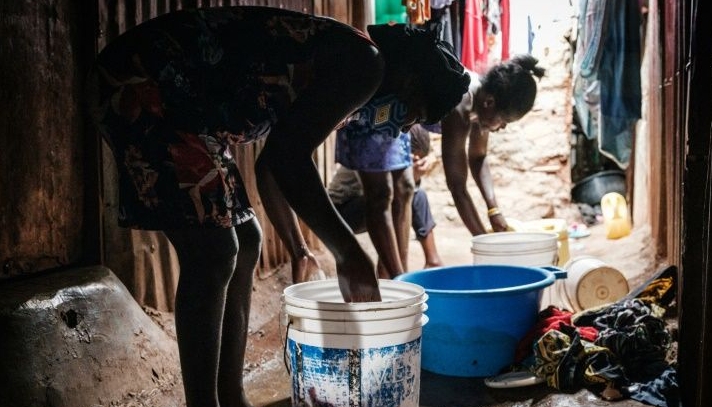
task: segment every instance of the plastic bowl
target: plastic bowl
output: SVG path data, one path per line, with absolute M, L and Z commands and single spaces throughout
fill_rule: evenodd
M 565 278 L 567 272 L 557 267 L 530 267 L 506 265 L 473 265 L 440 267 L 398 275 L 395 279 L 421 285 L 428 296 L 426 313 L 430 322 L 423 327 L 422 342 L 422 368 L 437 374 L 464 377 L 482 377 L 495 375 L 513 362 L 517 345 L 524 336 L 536 323 L 543 289 L 553 284 L 556 278 Z
M 571 191 L 572 201 L 578 203 L 584 203 L 592 206 L 599 205 L 603 196 L 609 192 L 617 192 L 624 196 L 626 195 L 626 177 L 624 171 L 614 170 L 605 170 L 586 177 L 574 184 Z

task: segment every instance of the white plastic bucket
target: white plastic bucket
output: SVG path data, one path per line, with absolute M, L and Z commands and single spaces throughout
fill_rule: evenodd
M 557 255 L 558 257 L 557 266 L 562 267 L 570 259 L 568 230 L 566 219 L 550 218 L 542 219 L 521 222 L 519 228 L 514 230 L 521 231 L 540 231 L 557 233 L 558 239 L 558 251 Z
M 579 256 L 570 260 L 563 268 L 567 271 L 568 277 L 563 284 L 564 297 L 571 309 L 575 312 L 615 302 L 629 293 L 629 286 L 625 277 L 621 272 L 597 258 L 590 256 Z
M 500 232 L 478 235 L 471 238 L 471 249 L 474 264 L 501 264 L 537 267 L 557 265 L 558 234 L 551 232 Z
M 517 231 L 513 232 L 503 232 L 483 234 L 472 237 L 471 242 L 471 250 L 473 257 L 473 264 L 478 265 L 490 264 L 535 267 L 556 266 L 558 262 L 559 246 L 559 234 L 554 232 Z M 541 310 L 551 305 L 558 305 L 559 301 L 556 297 L 557 286 L 562 283 L 557 280 L 554 285 L 543 290 L 540 306 Z
M 292 381 L 292 406 L 329 405 L 336 407 L 371 406 L 419 407 L 422 326 L 426 324 L 427 295 L 422 287 L 415 284 L 393 280 L 379 280 L 382 302 L 344 303 L 336 279 L 330 279 L 296 284 L 286 288 L 282 296 L 282 325 L 286 327 L 285 359 Z

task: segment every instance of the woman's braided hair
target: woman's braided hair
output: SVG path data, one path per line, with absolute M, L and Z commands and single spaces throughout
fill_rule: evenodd
M 544 75 L 545 69 L 537 65 L 538 59 L 528 54 L 521 54 L 513 57 L 509 60 L 496 65 L 486 72 L 481 81 L 482 90 L 493 96 L 497 110 L 512 120 L 519 119 L 532 109 L 537 91 L 537 85 L 533 77 L 540 78 Z

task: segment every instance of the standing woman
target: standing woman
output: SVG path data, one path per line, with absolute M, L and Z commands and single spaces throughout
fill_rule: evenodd
M 89 82 L 89 104 L 95 125 L 111 147 L 118 166 L 120 199 L 120 227 L 164 231 L 179 255 L 180 275 L 175 307 L 177 336 L 187 407 L 249 406 L 242 379 L 253 272 L 259 258 L 262 236 L 231 151 L 234 146 L 266 138 L 255 168 L 259 193 L 271 222 L 284 231 L 293 228 L 297 213 L 335 256 L 340 291 L 345 301 L 377 301 L 381 299 L 374 264 L 331 204 L 311 155 L 336 126 L 378 92 L 397 94 L 410 122 L 417 120 L 435 95 L 403 89 L 424 79 L 423 73 L 390 60 L 387 64 L 379 47 L 362 32 L 334 20 L 279 9 L 246 6 L 182 10 L 157 17 L 131 29 L 111 42 L 98 56 Z M 470 80 L 460 67 L 449 76 L 453 82 L 462 83 L 462 94 Z M 399 38 L 403 50 L 428 39 L 418 35 Z M 435 41 L 423 51 L 437 57 L 440 51 Z
M 518 120 L 532 109 L 537 92 L 537 84 L 534 78 L 541 78 L 546 71 L 537 65 L 538 60 L 530 55 L 518 55 L 507 61 L 493 67 L 480 79 L 476 73 L 470 73 L 472 80 L 468 90 L 456 108 L 442 120 L 442 157 L 447 186 L 451 193 L 456 207 L 463 222 L 472 236 L 486 233 L 486 228 L 479 215 L 466 186 L 469 169 L 487 206 L 489 221 L 494 232 L 506 231 L 509 227 L 496 201 L 489 166 L 486 159 L 489 133 L 504 129 L 507 124 Z
M 383 278 L 392 278 L 406 271 L 412 199 L 415 187 L 413 176 L 409 128 L 414 123 L 435 123 L 460 102 L 469 82 L 469 77 L 455 56 L 451 46 L 439 39 L 440 27 L 420 28 L 403 24 L 369 26 L 368 32 L 382 51 L 386 64 L 384 83 L 371 100 L 357 111 L 337 133 L 336 160 L 346 168 L 358 171 L 364 194 L 366 227 L 379 259 L 379 275 Z M 439 52 L 431 52 L 434 43 Z M 407 42 L 411 42 L 407 49 L 402 45 Z

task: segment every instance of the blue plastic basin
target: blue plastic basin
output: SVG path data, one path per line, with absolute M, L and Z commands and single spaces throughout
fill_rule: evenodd
M 543 289 L 553 284 L 556 278 L 566 278 L 566 272 L 556 267 L 529 267 L 505 265 L 468 265 L 441 267 L 401 274 L 396 279 L 420 285 L 428 295 L 426 314 L 430 320 L 422 329 L 422 368 L 438 374 L 465 377 L 483 377 L 497 374 L 514 361 L 514 355 L 518 342 L 535 324 L 539 310 Z

